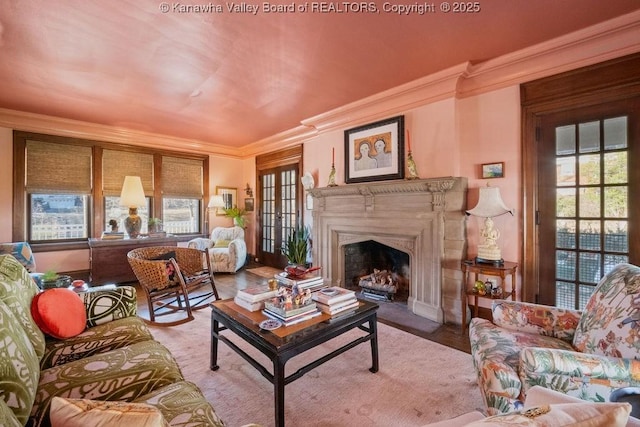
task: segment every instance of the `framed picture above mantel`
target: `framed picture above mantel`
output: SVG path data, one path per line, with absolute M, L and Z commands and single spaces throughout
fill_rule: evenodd
M 345 155 L 345 180 L 347 184 L 352 183 L 399 179 L 404 178 L 404 116 L 397 116 L 344 131 Z

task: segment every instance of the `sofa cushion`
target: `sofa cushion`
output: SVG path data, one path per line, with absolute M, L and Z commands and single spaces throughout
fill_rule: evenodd
M 36 272 L 36 264 L 34 256 L 31 248 L 29 242 L 12 242 L 10 243 L 4 243 L 0 244 L 0 254 L 6 254 L 11 255 L 22 265 L 26 268 L 28 272 Z
M 170 425 L 199 425 L 215 427 L 221 427 L 225 425 L 217 415 L 200 390 L 195 384 L 187 381 L 180 381 L 158 389 L 146 395 L 136 399 L 136 402 L 143 402 L 154 406 L 158 408 Z
M 465 427 L 512 426 L 519 426 L 560 427 L 564 426 L 579 427 L 625 427 L 632 406 L 626 403 L 584 403 L 570 403 L 543 405 L 523 411 L 493 416 L 467 424 Z
M 580 319 L 581 313 L 574 310 L 570 310 L 530 303 L 504 300 L 497 300 L 492 303 L 492 319 L 494 324 L 504 328 L 532 334 L 549 336 L 561 339 L 570 343 L 573 341 L 575 330 Z
M 17 318 L 5 303 L 0 300 L 0 351 L 0 397 L 12 411 L 17 419 L 23 426 L 26 422 L 35 396 L 40 373 L 39 366 L 39 360 L 32 344 Z
M 83 427 L 87 426 L 100 427 L 118 426 L 137 427 L 161 427 L 168 426 L 160 411 L 151 405 L 116 401 L 98 401 L 86 399 L 69 399 L 54 397 L 52 401 L 50 413 L 52 427 Z
M 104 286 L 91 288 L 88 292 L 84 292 L 79 294 L 84 304 L 87 315 L 87 323 L 86 327 L 89 328 L 115 320 L 135 316 L 137 308 L 137 304 L 136 289 L 132 286 L 119 286 L 112 288 Z
M 22 427 L 22 426 L 11 409 L 7 405 L 4 400 L 0 399 L 0 426 L 7 427 Z
M 520 354 L 522 349 L 526 347 L 540 347 L 573 350 L 570 344 L 560 339 L 548 336 L 525 333 L 499 327 L 486 319 L 472 318 L 469 328 L 469 334 L 471 345 L 473 362 L 477 372 L 481 392 L 487 405 L 489 414 L 493 415 L 499 412 L 508 412 L 517 409 L 521 406 L 524 396 L 520 374 Z
M 214 245 L 214 248 L 227 248 L 231 242 L 231 240 L 228 240 L 223 239 L 216 241 Z
M 64 288 L 52 288 L 44 291 L 35 296 L 32 301 L 31 308 L 32 315 L 36 323 L 44 333 L 51 336 L 59 339 L 63 339 L 73 337 L 81 333 L 85 329 L 87 320 L 86 317 L 85 307 L 82 301 L 74 291 Z
M 166 348 L 156 341 L 144 341 L 122 348 L 91 356 L 47 369 L 41 371 L 36 397 L 32 408 L 30 422 L 36 425 L 49 423 L 49 409 L 53 396 L 97 400 L 132 401 L 161 387 L 183 380 L 182 374 L 173 357 Z
M 144 322 L 138 317 L 127 317 L 87 329 L 77 336 L 63 340 L 53 339 L 48 339 L 45 352 L 40 364 L 41 369 L 63 364 L 97 354 L 128 346 L 135 343 L 154 339 Z
M 617 264 L 611 272 L 605 275 L 597 286 L 584 309 L 576 330 L 573 343 L 577 350 L 584 353 L 598 354 L 609 357 L 626 358 L 640 358 L 640 267 L 628 264 Z
M 40 290 L 22 265 L 12 255 L 0 255 L 0 298 L 13 313 L 31 342 L 38 357 L 41 357 L 44 352 L 45 344 L 45 338 L 43 333 L 38 327 L 32 317 L 30 311 L 31 302 L 33 298 Z

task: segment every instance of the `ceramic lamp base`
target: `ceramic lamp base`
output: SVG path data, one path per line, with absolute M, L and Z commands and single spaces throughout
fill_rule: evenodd
M 141 218 L 137 214 L 137 208 L 129 208 L 129 216 L 124 220 L 125 229 L 130 238 L 137 238 L 140 233 L 142 222 Z

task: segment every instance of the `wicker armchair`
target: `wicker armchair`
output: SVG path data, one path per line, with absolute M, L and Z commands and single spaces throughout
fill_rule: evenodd
M 212 272 L 209 266 L 208 258 L 204 252 L 196 249 L 170 246 L 158 246 L 133 249 L 128 254 L 128 261 L 146 296 L 149 309 L 149 320 L 143 319 L 149 323 L 166 326 L 172 326 L 193 320 L 192 310 L 206 308 L 212 299 L 219 299 Z M 156 316 L 162 316 L 172 314 L 185 311 L 186 317 L 167 322 L 156 322 Z

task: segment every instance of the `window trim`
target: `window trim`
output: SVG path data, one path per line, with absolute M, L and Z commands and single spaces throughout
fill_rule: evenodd
M 205 206 L 209 196 L 209 156 L 176 151 L 161 150 L 129 145 L 93 140 L 13 130 L 13 201 L 12 236 L 13 241 L 26 241 L 28 236 L 28 197 L 25 184 L 26 164 L 26 143 L 27 139 L 45 142 L 51 142 L 69 145 L 80 145 L 92 147 L 93 155 L 92 190 L 89 199 L 89 238 L 97 238 L 101 236 L 104 221 L 104 196 L 102 190 L 102 153 L 105 149 L 136 152 L 153 155 L 154 169 L 154 191 L 151 197 L 150 214 L 156 216 L 155 212 L 162 213 L 162 197 L 161 164 L 163 156 L 177 157 L 201 161 L 203 165 L 203 195 L 200 205 L 200 220 L 199 229 L 204 231 Z M 84 240 L 72 240 L 74 241 L 38 243 L 32 245 L 34 252 L 80 249 L 88 248 L 88 242 Z M 181 239 L 188 239 L 203 232 L 197 232 L 189 235 L 180 235 Z

